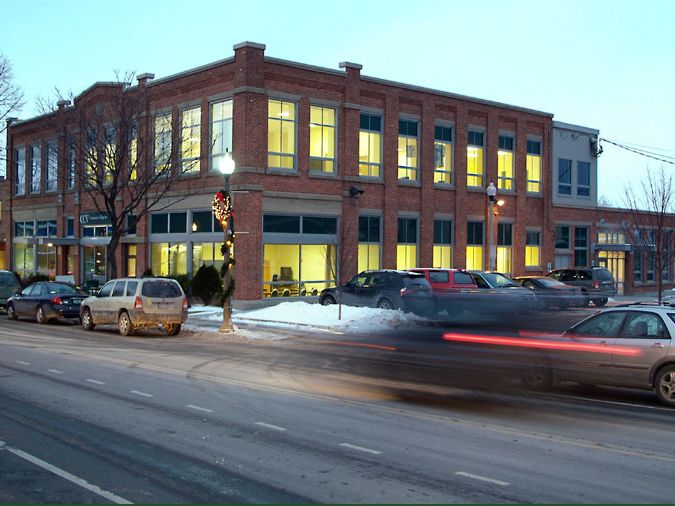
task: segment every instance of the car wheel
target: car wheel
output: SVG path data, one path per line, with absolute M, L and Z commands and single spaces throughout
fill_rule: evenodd
M 393 309 L 394 307 L 392 303 L 389 299 L 384 298 L 379 301 L 378 300 L 377 306 L 378 308 L 383 309 Z
M 604 306 L 608 301 L 608 299 L 606 298 L 603 298 L 599 299 L 593 299 L 592 302 L 596 305 L 594 306 L 600 307 Z
M 675 407 L 675 365 L 668 365 L 660 370 L 657 374 L 654 387 L 655 387 L 655 392 L 660 402 L 671 407 Z
M 329 305 L 336 304 L 336 302 L 335 298 L 331 295 L 326 295 L 321 299 L 320 303 L 325 306 Z
M 539 390 L 549 389 L 553 383 L 552 371 L 548 362 L 544 357 L 533 357 L 533 360 L 529 364 L 525 366 L 525 370 L 521 373 L 520 377 L 521 381 L 527 388 Z
M 16 320 L 17 319 L 17 315 L 14 307 L 11 303 L 7 305 L 7 315 L 8 319 L 12 320 Z
M 95 327 L 91 313 L 89 309 L 88 308 L 83 311 L 81 321 L 84 329 L 89 331 L 94 329 Z
M 123 311 L 119 316 L 118 321 L 119 333 L 124 336 L 132 335 L 134 329 L 133 325 L 127 312 Z
M 164 326 L 164 327 L 167 332 L 169 336 L 175 336 L 179 334 L 181 330 L 181 324 L 168 324 Z
M 36 309 L 36 319 L 37 323 L 41 324 L 45 324 L 47 323 L 47 319 L 45 314 L 44 309 L 40 304 Z

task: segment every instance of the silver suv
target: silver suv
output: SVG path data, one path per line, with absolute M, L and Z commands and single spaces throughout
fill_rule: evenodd
M 187 319 L 188 301 L 181 287 L 175 280 L 163 278 L 127 278 L 112 280 L 105 284 L 95 296 L 88 297 L 81 303 L 80 314 L 83 327 L 87 330 L 93 330 L 98 324 L 117 324 L 121 335 L 131 335 L 136 328 L 162 326 L 170 336 L 178 335 L 181 329 L 181 324 Z
M 594 384 L 646 389 L 653 389 L 661 403 L 675 408 L 675 348 L 671 344 L 675 331 L 675 307 L 653 303 L 641 303 L 608 308 L 581 321 L 564 333 L 563 344 L 574 351 L 550 351 L 544 359 L 532 364 L 531 375 L 522 377 L 531 386 L 548 386 L 555 380 L 568 380 L 583 384 Z M 563 346 L 550 347 L 560 350 Z

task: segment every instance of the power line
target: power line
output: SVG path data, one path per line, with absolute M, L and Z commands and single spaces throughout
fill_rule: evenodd
M 625 150 L 632 152 L 636 154 L 663 162 L 668 164 L 675 165 L 675 157 L 667 157 L 666 155 L 662 155 L 648 152 L 636 149 L 604 138 L 600 138 L 600 141 L 609 143 Z M 667 158 L 672 158 L 672 161 L 661 157 L 663 156 Z

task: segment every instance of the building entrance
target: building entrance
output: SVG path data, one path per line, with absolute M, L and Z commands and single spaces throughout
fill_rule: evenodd
M 612 274 L 617 284 L 617 291 L 619 295 L 623 295 L 625 288 L 625 251 L 598 251 L 598 265 L 607 268 Z
M 106 245 L 82 245 L 82 251 L 83 265 L 82 279 L 85 285 L 92 287 L 101 286 L 106 280 Z

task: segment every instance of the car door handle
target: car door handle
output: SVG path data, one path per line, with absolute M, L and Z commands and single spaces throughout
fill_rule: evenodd
M 658 342 L 652 345 L 652 348 L 662 349 L 663 348 L 663 344 Z

